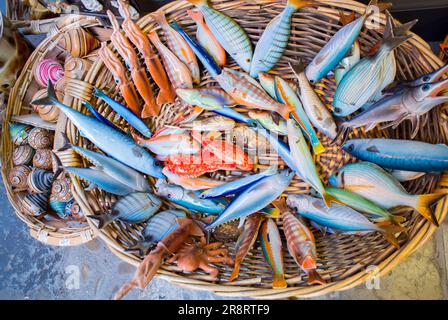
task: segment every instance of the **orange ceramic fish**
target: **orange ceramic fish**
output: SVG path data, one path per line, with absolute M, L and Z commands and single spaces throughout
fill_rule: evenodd
M 133 111 L 137 115 L 141 115 L 141 109 L 139 103 L 139 99 L 133 83 L 128 81 L 126 74 L 126 69 L 119 60 L 107 46 L 105 42 L 103 42 L 98 52 L 100 58 L 105 64 L 107 68 L 112 74 L 119 87 L 120 92 L 124 99 L 128 108 Z
M 142 55 L 145 61 L 145 63 L 154 81 L 160 89 L 157 99 L 157 103 L 160 105 L 174 102 L 176 94 L 171 84 L 164 68 L 158 56 L 153 51 L 149 40 L 146 34 L 144 34 L 140 28 L 132 21 L 128 6 L 123 0 L 119 0 L 119 4 L 124 14 L 124 20 L 122 24 L 122 27 L 126 35 L 137 48 Z
M 129 41 L 120 31 L 120 27 L 116 18 L 109 9 L 107 13 L 113 28 L 113 32 L 111 36 L 111 40 L 114 46 L 125 61 L 127 66 L 131 72 L 132 79 L 138 91 L 145 103 L 143 110 L 141 113 L 142 118 L 146 118 L 152 116 L 157 116 L 160 111 L 160 106 L 157 104 L 153 94 L 149 80 L 146 74 L 146 70 L 140 66 L 137 54 L 134 50 L 131 43 Z
M 204 177 L 192 178 L 186 177 L 182 177 L 171 172 L 168 168 L 163 168 L 162 172 L 167 178 L 170 182 L 178 185 L 188 190 L 193 190 L 193 191 L 209 189 L 223 184 L 225 183 L 225 181 L 215 180 L 210 178 Z

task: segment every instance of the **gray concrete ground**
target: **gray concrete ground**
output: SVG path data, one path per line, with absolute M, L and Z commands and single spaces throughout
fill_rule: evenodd
M 1 182 L 0 191 L 0 299 L 110 299 L 119 286 L 133 276 L 134 268 L 120 260 L 110 253 L 100 240 L 96 240 L 84 246 L 74 247 L 52 247 L 46 246 L 31 238 L 26 227 L 15 215 L 5 195 L 4 187 Z M 317 299 L 448 299 L 447 264 L 445 248 L 448 248 L 448 231 L 446 222 L 438 232 L 436 236 L 408 259 L 379 281 L 379 289 L 369 289 L 364 285 L 351 290 L 331 294 Z M 214 294 L 181 288 L 160 279 L 156 279 L 142 292 L 136 290 L 129 295 L 129 299 L 221 299 Z M 71 279 L 79 271 L 79 288 Z

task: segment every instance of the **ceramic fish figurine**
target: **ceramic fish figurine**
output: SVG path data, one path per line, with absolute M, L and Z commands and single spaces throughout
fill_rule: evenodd
M 347 72 L 337 88 L 333 101 L 334 115 L 338 117 L 348 116 L 362 107 L 380 90 L 385 78 L 385 66 L 389 53 L 412 37 L 412 35 L 403 35 L 395 36 L 394 27 L 392 19 L 388 14 L 388 24 L 387 28 L 392 28 L 392 32 L 385 32 L 385 37 L 378 52 L 373 56 L 369 56 L 362 59 L 350 70 Z M 410 23 L 409 28 L 413 25 Z
M 291 119 L 287 120 L 288 140 L 290 148 L 290 152 L 297 165 L 298 170 L 297 174 L 307 183 L 311 185 L 322 197 L 326 205 L 329 206 L 334 199 L 331 195 L 327 193 L 320 178 L 312 156 L 310 152 L 306 141 L 300 129 L 295 126 L 295 122 Z
M 311 123 L 321 132 L 331 139 L 335 139 L 337 127 L 330 112 L 323 103 L 310 84 L 305 74 L 304 64 L 300 60 L 299 63 L 294 65 L 290 65 L 299 83 L 299 97 L 303 104 L 303 107 Z
M 180 61 L 178 57 L 163 44 L 155 31 L 154 31 L 149 34 L 149 38 L 153 44 L 157 49 L 161 57 L 166 71 L 171 83 L 175 89 L 182 88 L 193 88 L 193 80 L 190 72 L 188 68 L 184 63 Z
M 9 182 L 11 183 L 11 186 L 13 190 L 18 192 L 27 190 L 28 189 L 28 185 L 27 181 L 28 177 L 31 172 L 31 168 L 25 165 L 20 165 L 12 168 L 8 175 Z
M 256 120 L 260 123 L 261 123 L 263 127 L 274 133 L 278 135 L 287 135 L 287 132 L 286 121 L 282 120 L 280 120 L 276 123 L 269 112 L 261 111 L 249 111 L 248 115 L 251 119 Z
M 115 159 L 140 172 L 159 178 L 164 178 L 161 169 L 157 164 L 155 159 L 143 148 L 139 146 L 127 135 L 103 123 L 92 117 L 83 114 L 69 107 L 58 101 L 55 95 L 53 86 L 50 81 L 48 88 L 47 97 L 33 102 L 44 105 L 57 105 L 60 109 L 74 124 L 85 138 L 89 139 L 92 143 Z
M 396 216 L 392 214 L 383 208 L 379 206 L 373 202 L 357 194 L 344 189 L 328 187 L 325 189 L 327 193 L 332 195 L 336 200 L 356 210 L 356 211 L 363 212 L 369 215 L 369 218 L 373 219 L 375 222 L 388 221 L 398 225 L 406 220 L 405 218 L 400 216 Z
M 419 178 L 425 175 L 427 173 L 421 172 L 417 172 L 398 170 L 389 170 L 390 174 L 395 177 L 398 181 L 402 182 L 414 180 Z
M 147 221 L 149 219 L 160 209 L 162 202 L 159 198 L 151 193 L 132 193 L 119 199 L 114 205 L 110 213 L 105 213 L 98 215 L 90 215 L 88 217 L 98 222 L 98 228 L 101 229 L 113 222 L 119 220 L 131 224 L 135 224 Z
M 258 181 L 250 186 L 233 200 L 222 214 L 210 224 L 206 226 L 206 230 L 210 230 L 226 222 L 239 218 L 241 223 L 247 216 L 264 208 L 280 195 L 281 195 L 288 186 L 294 175 L 295 174 L 288 171 L 290 170 L 284 170 L 276 174 L 269 176 Z
M 37 217 L 41 216 L 46 213 L 46 211 L 48 207 L 48 193 L 31 193 L 33 194 L 29 194 L 24 197 L 21 203 L 21 208 L 24 213 L 32 216 Z
M 166 156 L 178 154 L 197 154 L 200 150 L 200 144 L 192 138 L 189 134 L 181 133 L 182 134 L 159 135 L 154 137 L 150 139 L 144 139 L 133 135 L 135 140 L 139 145 L 143 146 L 148 149 L 152 152 L 158 155 L 162 156 Z
M 430 206 L 445 196 L 445 194 L 440 193 L 421 195 L 410 195 L 396 179 L 380 167 L 372 163 L 364 162 L 358 163 L 350 164 L 346 165 L 329 178 L 329 183 L 333 186 L 346 189 L 363 197 L 375 203 L 381 207 L 388 210 L 399 206 L 410 207 L 417 211 L 428 220 L 438 226 L 438 222 L 430 208 Z
M 78 146 L 70 145 L 67 140 L 66 144 L 58 151 L 68 150 L 69 148 L 93 164 L 95 168 L 91 170 L 101 171 L 111 179 L 123 184 L 135 191 L 142 192 L 150 192 L 151 188 L 148 183 L 145 177 L 135 170 L 120 162 L 110 157 L 104 155 Z
M 237 278 L 239 274 L 241 264 L 244 259 L 253 246 L 258 236 L 258 232 L 260 228 L 264 218 L 261 213 L 255 213 L 248 216 L 245 221 L 242 232 L 239 237 L 236 243 L 235 250 L 236 253 L 233 271 L 228 281 L 231 282 Z
M 145 123 L 136 115 L 130 110 L 105 94 L 105 93 L 98 89 L 99 88 L 94 87 L 93 91 L 93 95 L 103 100 L 115 111 L 124 119 L 135 129 L 145 137 L 150 138 L 152 135 L 151 131 Z
M 303 107 L 302 103 L 298 97 L 297 98 L 296 92 L 290 84 L 279 76 L 276 76 L 273 80 L 273 90 L 277 100 L 293 108 L 294 112 L 292 112 L 293 117 L 307 137 L 311 144 L 313 148 L 314 154 L 319 154 L 325 151 L 324 147 L 317 136 L 312 124 L 309 119 Z
M 213 110 L 220 109 L 224 107 L 234 107 L 236 103 L 231 96 L 221 89 L 217 88 L 196 88 L 194 89 L 177 89 L 176 92 L 177 94 L 182 100 L 191 105 L 196 105 L 204 109 L 209 110 Z
M 28 141 L 29 145 L 35 149 L 44 149 L 48 148 L 52 145 L 53 141 L 53 135 L 49 130 L 41 128 L 35 128 L 30 131 L 30 132 L 28 136 Z
M 168 178 L 169 181 L 184 188 L 185 189 L 194 191 L 203 190 L 218 186 L 225 183 L 224 181 L 215 180 L 210 178 L 204 177 L 193 178 L 183 177 L 177 175 L 171 172 L 165 167 L 162 171 L 164 175 Z
M 395 234 L 406 229 L 404 228 L 393 225 L 380 226 L 373 223 L 360 213 L 349 207 L 337 204 L 332 204 L 331 208 L 327 208 L 321 199 L 314 198 L 308 195 L 289 195 L 287 198 L 287 205 L 290 207 L 295 209 L 300 216 L 314 221 L 320 225 L 336 230 L 340 230 L 348 234 L 354 234 L 361 235 L 373 232 L 378 232 L 382 234 L 386 240 L 399 249 L 399 241 L 395 238 Z
M 164 12 L 160 10 L 150 14 L 151 18 L 161 27 L 164 32 L 165 37 L 168 48 L 178 57 L 180 61 L 184 63 L 188 68 L 192 77 L 194 83 L 199 84 L 200 82 L 200 72 L 196 57 L 190 46 L 178 32 L 170 26 L 165 16 Z
M 17 146 L 13 151 L 12 160 L 14 165 L 16 166 L 23 165 L 27 165 L 31 163 L 34 155 L 35 151 L 31 146 L 27 145 L 23 145 L 21 146 Z
M 33 130 L 33 127 L 28 125 L 17 123 L 9 123 L 9 129 L 10 137 L 12 141 L 15 146 L 23 145 L 27 143 L 28 143 L 28 137 L 31 130 Z
M 142 111 L 139 102 L 139 98 L 136 91 L 134 84 L 128 80 L 126 74 L 127 70 L 126 69 L 121 62 L 107 46 L 105 42 L 103 42 L 98 52 L 99 57 L 103 61 L 107 68 L 112 74 L 117 84 L 121 94 L 128 108 L 135 114 L 140 115 Z
M 52 59 L 44 59 L 38 63 L 35 67 L 34 72 L 34 78 L 38 84 L 42 87 L 46 87 L 50 79 L 55 85 L 59 81 L 64 77 L 64 70 L 60 63 Z
M 157 54 L 155 54 L 152 48 L 148 37 L 132 20 L 129 9 L 129 5 L 122 0 L 119 0 L 118 3 L 123 12 L 124 20 L 122 24 L 122 28 L 129 39 L 136 47 L 142 56 L 153 80 L 156 83 L 160 90 L 157 99 L 157 103 L 160 105 L 175 102 L 176 94 L 168 78 L 168 76 Z
M 82 105 L 87 108 L 92 115 L 98 120 L 104 124 L 105 124 L 114 129 L 120 131 L 124 131 L 119 127 L 117 126 L 102 115 L 89 103 L 83 100 Z
M 277 173 L 276 167 L 270 167 L 270 168 L 261 172 L 257 174 L 249 175 L 242 178 L 236 179 L 219 186 L 206 190 L 201 193 L 199 197 L 203 199 L 208 198 L 216 198 L 230 195 L 239 193 L 239 192 L 243 191 L 251 185 L 264 178 L 273 175 Z
M 191 210 L 209 215 L 217 215 L 223 212 L 226 207 L 221 203 L 206 199 L 201 199 L 197 192 L 186 190 L 179 186 L 166 183 L 166 181 L 159 179 L 155 185 L 156 189 L 155 193 L 159 196 L 165 198 L 169 201 L 176 204 Z
M 196 6 L 198 10 L 202 13 L 208 26 L 213 34 L 222 46 L 245 72 L 249 72 L 252 60 L 253 52 L 251 41 L 242 27 L 238 25 L 238 23 L 230 17 L 210 7 L 206 0 L 187 0 L 191 3 Z
M 263 72 L 259 72 L 258 80 L 260 84 L 263 88 L 273 99 L 277 99 L 277 95 L 275 87 L 275 76 L 268 73 Z
M 115 47 L 120 55 L 124 60 L 131 73 L 132 80 L 138 92 L 143 99 L 145 104 L 141 113 L 141 118 L 147 118 L 151 116 L 157 116 L 160 112 L 160 107 L 156 102 L 149 80 L 146 74 L 146 70 L 141 66 L 137 54 L 132 45 L 126 37 L 121 32 L 119 24 L 116 18 L 110 10 L 108 10 L 107 14 L 113 28 L 112 34 L 110 38 L 114 47 Z
M 217 64 L 222 67 L 222 66 L 226 65 L 226 52 L 219 42 L 213 34 L 207 24 L 205 23 L 203 15 L 200 11 L 196 10 L 188 10 L 187 13 L 190 17 L 196 24 L 197 28 L 196 31 L 196 38 L 201 46 L 203 46 L 208 53 L 212 56 Z
M 442 80 L 438 82 L 425 84 L 419 86 L 406 89 L 395 95 L 386 96 L 371 106 L 365 111 L 348 120 L 343 122 L 340 126 L 340 131 L 337 135 L 347 136 L 348 130 L 365 126 L 367 131 L 372 130 L 377 124 L 386 123 L 381 127 L 382 129 L 390 127 L 397 128 L 404 120 L 410 120 L 412 125 L 411 140 L 415 137 L 420 127 L 420 117 L 428 112 L 438 105 L 448 102 L 448 97 L 444 96 L 438 96 L 436 95 L 448 87 L 448 80 Z
M 45 170 L 52 170 L 53 166 L 52 162 L 53 156 L 53 152 L 49 149 L 37 149 L 34 155 L 32 162 L 34 167 L 39 168 Z
M 403 170 L 418 172 L 442 172 L 448 170 L 448 146 L 443 144 L 432 144 L 418 141 L 395 139 L 353 139 L 348 141 L 343 145 L 343 149 L 361 160 L 372 162 L 377 164 L 384 168 Z
M 372 0 L 366 8 L 365 12 L 357 19 L 345 25 L 334 34 L 314 58 L 310 64 L 306 68 L 306 76 L 311 84 L 315 84 L 328 74 L 330 71 L 334 70 L 344 57 L 346 57 L 349 52 L 352 48 L 367 19 L 376 12 L 375 8 L 378 9 L 378 0 Z
M 286 202 L 283 198 L 274 202 L 274 204 L 281 212 L 281 217 L 283 225 L 283 228 L 287 243 L 288 251 L 296 263 L 308 276 L 308 285 L 317 284 L 324 284 L 326 283 L 316 270 L 317 268 L 317 256 L 315 240 L 314 236 L 307 226 L 291 212 L 286 204 Z
M 263 223 L 261 227 L 260 234 L 260 241 L 264 256 L 274 273 L 272 285 L 272 288 L 276 289 L 281 288 L 286 288 L 287 286 L 284 275 L 284 265 L 282 249 L 282 243 L 279 231 L 277 226 L 273 219 L 266 219 Z
M 235 126 L 235 121 L 227 117 L 221 116 L 212 116 L 207 118 L 179 125 L 180 128 L 185 129 L 201 132 L 212 131 L 227 131 L 232 130 Z
M 258 78 L 259 72 L 268 72 L 275 66 L 282 56 L 288 44 L 291 28 L 291 18 L 296 11 L 302 8 L 313 4 L 313 1 L 309 0 L 288 0 L 286 6 L 282 12 L 270 21 L 257 43 L 253 57 L 250 70 L 250 75 L 254 78 Z

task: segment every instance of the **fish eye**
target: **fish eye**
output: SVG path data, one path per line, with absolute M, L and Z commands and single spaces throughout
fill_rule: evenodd
M 428 91 L 430 89 L 430 85 L 429 84 L 425 84 L 424 86 L 423 84 L 422 90 L 424 91 Z
M 347 147 L 347 151 L 350 152 L 352 152 L 354 150 L 354 146 L 355 145 L 351 144 Z
M 310 80 L 309 81 L 311 84 L 315 84 L 316 81 L 314 80 Z
M 335 113 L 339 113 L 337 114 L 341 113 L 342 110 L 340 108 L 336 108 L 334 109 Z
M 172 194 L 167 194 L 167 198 L 170 199 L 172 198 Z
M 428 76 L 424 76 L 422 80 L 425 82 L 429 82 L 430 81 L 430 77 Z

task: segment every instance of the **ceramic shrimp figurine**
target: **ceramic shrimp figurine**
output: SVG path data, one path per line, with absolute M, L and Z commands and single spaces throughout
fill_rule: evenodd
M 145 103 L 144 107 L 141 113 L 141 118 L 147 118 L 151 116 L 157 116 L 160 111 L 160 107 L 155 100 L 148 77 L 146 75 L 146 71 L 140 65 L 137 54 L 134 50 L 131 43 L 129 41 L 120 31 L 120 27 L 116 18 L 110 10 L 107 13 L 113 28 L 113 32 L 111 38 L 112 43 L 120 55 L 122 56 L 131 72 L 132 79 L 138 91 Z
M 196 236 L 204 238 L 204 234 L 197 224 L 193 220 L 185 218 L 177 218 L 176 220 L 180 226 L 175 230 L 169 234 L 162 240 L 157 245 L 144 259 L 140 264 L 137 269 L 133 279 L 129 282 L 123 285 L 121 289 L 116 294 L 114 298 L 116 300 L 120 300 L 134 288 L 138 287 L 143 290 L 148 285 L 155 275 L 162 264 L 164 259 L 169 255 L 179 250 L 190 237 L 191 236 Z M 205 243 L 205 239 L 200 241 Z
M 157 102 L 160 106 L 165 103 L 171 103 L 175 101 L 176 94 L 171 84 L 164 68 L 157 54 L 154 53 L 148 38 L 138 26 L 132 21 L 128 6 L 123 0 L 118 0 L 119 5 L 122 9 L 124 16 L 124 20 L 122 24 L 122 28 L 126 35 L 137 48 L 144 59 L 146 66 L 148 69 L 152 78 L 159 88 L 160 90 L 157 98 Z
M 99 51 L 98 52 L 100 58 L 105 64 L 107 68 L 112 74 L 119 87 L 121 95 L 122 95 L 125 101 L 127 106 L 137 115 L 141 115 L 141 109 L 139 105 L 138 96 L 135 88 L 133 83 L 128 81 L 126 74 L 126 70 L 120 61 L 107 46 L 105 42 L 103 42 Z

